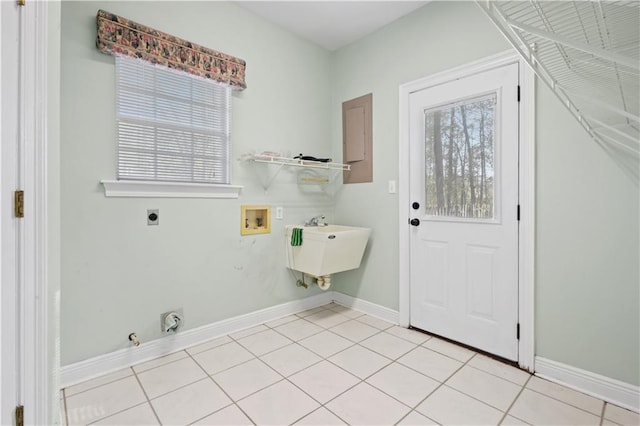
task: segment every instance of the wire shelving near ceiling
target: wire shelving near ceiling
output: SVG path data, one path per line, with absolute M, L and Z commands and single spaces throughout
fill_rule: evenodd
M 532 68 L 541 80 L 549 86 L 593 138 L 603 147 L 619 150 L 636 159 L 640 156 L 640 1 L 496 1 L 476 0 L 478 4 Z

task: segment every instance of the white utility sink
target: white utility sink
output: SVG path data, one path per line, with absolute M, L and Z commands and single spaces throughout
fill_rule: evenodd
M 320 277 L 339 272 L 359 268 L 371 230 L 366 228 L 336 225 L 316 226 L 305 226 L 287 225 L 287 266 L 291 269 L 305 273 L 313 276 Z M 298 246 L 291 246 L 291 237 L 293 228 L 303 228 L 302 245 Z

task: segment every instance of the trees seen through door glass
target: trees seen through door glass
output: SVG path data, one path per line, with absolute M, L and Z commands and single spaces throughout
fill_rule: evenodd
M 430 216 L 478 219 L 494 219 L 494 185 L 495 181 L 494 158 L 494 149 L 496 93 L 458 102 L 425 111 L 425 168 L 426 214 Z

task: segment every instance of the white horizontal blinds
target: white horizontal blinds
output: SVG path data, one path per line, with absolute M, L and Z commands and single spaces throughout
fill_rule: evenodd
M 150 64 L 140 60 L 116 56 L 116 95 L 118 131 L 118 179 L 190 182 L 229 184 L 231 88 L 211 81 Z

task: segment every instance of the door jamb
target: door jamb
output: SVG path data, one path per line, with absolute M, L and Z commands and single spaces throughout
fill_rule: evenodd
M 521 100 L 519 106 L 519 196 L 520 211 L 518 260 L 519 266 L 519 280 L 518 287 L 519 301 L 518 318 L 520 326 L 520 338 L 518 344 L 518 363 L 520 367 L 529 371 L 534 372 L 534 324 L 535 246 L 535 75 L 515 50 L 510 50 L 400 85 L 399 90 L 399 168 L 398 184 L 399 204 L 399 324 L 404 327 L 410 327 L 410 228 L 406 223 L 410 216 L 409 183 L 409 127 L 410 123 L 409 98 L 411 93 L 476 73 L 516 62 L 519 63 L 519 80 L 521 91 Z
M 48 283 L 48 185 L 47 175 L 48 141 L 47 101 L 48 85 L 48 2 L 35 1 L 21 7 L 21 15 L 23 31 L 21 35 L 21 98 L 21 128 L 22 170 L 25 210 L 22 240 L 24 275 L 22 309 L 23 344 L 22 349 L 24 416 L 24 424 L 47 424 L 53 421 L 56 410 L 52 407 L 56 402 L 54 384 L 54 378 L 57 374 L 57 367 L 50 364 L 51 356 L 50 333 L 54 328 L 48 321 L 49 317 L 48 306 L 50 295 Z

